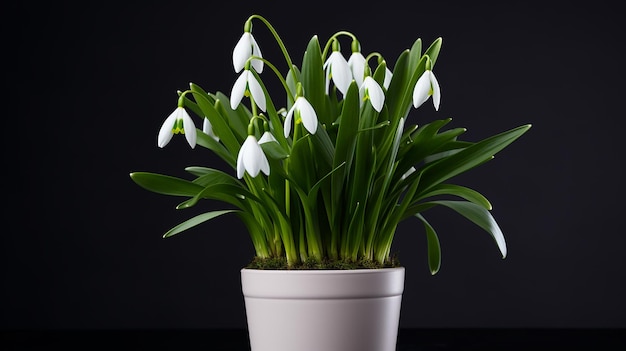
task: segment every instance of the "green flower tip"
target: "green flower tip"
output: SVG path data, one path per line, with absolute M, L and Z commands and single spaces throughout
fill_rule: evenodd
M 359 44 L 358 40 L 354 39 L 351 44 L 351 51 L 354 52 L 360 52 L 360 42 Z

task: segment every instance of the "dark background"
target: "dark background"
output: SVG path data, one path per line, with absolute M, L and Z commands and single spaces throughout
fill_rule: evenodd
M 410 115 L 416 122 L 453 116 L 450 126 L 469 128 L 463 139 L 475 140 L 530 122 L 534 127 L 489 163 L 457 179 L 457 183 L 478 189 L 494 203 L 493 214 L 504 231 L 510 255 L 503 261 L 489 235 L 450 210 L 434 209 L 427 217 L 439 232 L 443 253 L 442 269 L 433 277 L 427 270 L 424 232 L 418 220 L 402 222 L 393 245 L 407 271 L 400 326 L 410 328 L 626 328 L 625 248 L 622 171 L 624 114 L 624 27 L 619 9 L 602 1 L 577 5 L 542 2 L 461 2 L 433 1 L 353 3 L 327 2 L 270 2 L 161 1 L 140 4 L 103 2 L 4 5 L 5 106 L 3 148 L 4 222 L 1 249 L 0 329 L 130 329 L 245 328 L 245 319 L 238 272 L 254 254 L 244 226 L 233 216 L 225 216 L 176 237 L 162 240 L 162 233 L 201 209 L 219 209 L 222 204 L 206 202 L 196 209 L 175 211 L 179 199 L 148 193 L 128 178 L 131 171 L 153 171 L 182 176 L 184 166 L 201 164 L 221 167 L 220 161 L 201 147 L 191 150 L 179 135 L 163 150 L 155 145 L 159 126 L 176 105 L 176 92 L 194 82 L 208 90 L 229 93 L 237 74 L 232 71 L 231 54 L 249 14 L 263 14 L 278 30 L 298 66 L 308 39 L 317 34 L 323 42 L 336 31 L 349 30 L 359 37 L 364 52 L 380 51 L 390 64 L 420 36 L 426 45 L 443 36 L 443 46 L 435 71 L 442 89 L 441 109 L 435 114 L 430 101 Z M 255 22 L 254 33 L 266 57 L 280 65 L 280 53 L 262 23 Z

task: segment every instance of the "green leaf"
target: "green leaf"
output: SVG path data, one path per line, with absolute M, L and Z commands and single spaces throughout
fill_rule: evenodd
M 420 195 L 420 197 L 413 200 L 414 202 L 419 201 L 426 198 L 441 195 L 452 195 L 460 197 L 466 200 L 476 204 L 488 210 L 492 210 L 492 206 L 488 199 L 478 192 L 472 189 L 463 186 L 451 184 L 440 184 L 435 186 L 428 191 Z
M 353 168 L 351 171 L 349 189 L 350 194 L 349 199 L 349 208 L 352 210 L 357 202 L 362 202 L 363 207 L 367 204 L 367 199 L 371 190 L 371 185 L 374 175 L 374 171 L 376 164 L 375 154 L 373 148 L 373 130 L 366 130 L 358 133 L 356 140 L 355 155 L 353 161 Z M 370 104 L 366 104 L 362 110 L 359 122 L 359 129 L 367 129 L 375 124 L 377 113 Z
M 414 71 L 418 63 L 422 57 L 422 42 L 421 38 L 417 38 L 414 42 L 410 50 L 409 63 L 409 71 L 412 72 Z
M 372 76 L 374 80 L 378 83 L 380 87 L 384 87 L 384 81 L 386 74 L 386 68 L 387 66 L 385 61 L 382 61 L 377 67 Z
M 172 228 L 163 235 L 164 238 L 170 237 L 184 231 L 196 226 L 207 221 L 228 213 L 239 212 L 238 210 L 222 210 L 218 211 L 214 211 L 201 214 L 194 217 Z
M 424 73 L 428 56 L 422 56 L 422 57 L 415 66 L 412 72 L 408 72 L 408 78 L 405 86 L 402 91 L 403 95 L 397 112 L 401 114 L 398 118 L 407 115 L 412 105 L 413 91 L 418 79 Z
M 414 143 L 418 143 L 423 141 L 427 142 L 434 137 L 438 133 L 440 129 L 447 125 L 453 119 L 449 118 L 444 119 L 436 120 L 429 123 L 425 124 L 418 128 L 412 133 L 411 137 Z
M 208 174 L 211 174 L 215 172 L 222 172 L 223 174 L 223 171 L 217 170 L 213 168 L 201 166 L 189 166 L 185 168 L 187 172 L 198 177 Z
M 399 122 L 393 142 L 391 148 L 391 154 L 387 157 L 388 161 L 384 175 L 384 180 L 382 186 L 381 195 L 387 193 L 387 190 L 391 182 L 393 176 L 395 172 L 396 163 L 396 159 L 398 152 L 403 131 L 405 122 L 404 118 L 401 118 Z
M 398 159 L 398 165 L 392 181 L 401 188 L 411 179 L 401 181 L 402 176 L 413 167 L 418 168 L 418 165 L 422 167 L 427 163 L 426 159 L 439 150 L 445 150 L 447 144 L 455 141 L 457 136 L 464 132 L 465 128 L 458 128 L 438 134 L 439 129 L 446 125 L 452 119 L 446 119 L 442 120 L 437 120 L 424 125 L 416 130 L 411 137 L 412 141 L 408 140 L 408 143 L 401 144 L 402 148 L 399 152 Z
M 410 50 L 404 50 L 398 58 L 394 66 L 392 78 L 385 97 L 385 103 L 389 110 L 390 120 L 401 118 L 399 117 L 404 117 L 406 111 L 402 104 L 410 75 L 408 66 L 409 62 Z
M 439 54 L 442 44 L 442 38 L 440 37 L 433 41 L 433 42 L 425 52 L 424 55 L 426 55 L 429 57 L 431 66 L 431 71 L 434 66 Z
M 186 180 L 171 176 L 148 172 L 132 172 L 130 175 L 131 179 L 140 186 L 150 191 L 161 194 L 176 196 L 194 196 L 205 188 L 188 180 Z
M 297 88 L 297 84 L 300 80 L 301 73 L 299 69 L 295 64 L 287 73 L 284 78 L 290 91 L 295 95 Z M 287 104 L 286 109 L 289 110 L 294 102 L 294 96 L 286 95 Z
M 326 170 L 328 170 L 332 168 L 335 151 L 335 147 L 326 130 L 323 126 L 317 128 L 316 132 L 311 138 L 316 150 L 320 153 L 315 155 L 315 159 L 321 164 L 324 165 Z
M 428 263 L 431 275 L 435 275 L 439 271 L 441 264 L 441 252 L 440 243 L 437 235 L 434 229 L 422 215 L 418 213 L 414 215 L 423 222 L 426 233 L 427 241 L 427 249 Z
M 283 148 L 279 143 L 275 141 L 270 141 L 272 142 L 267 142 L 260 145 L 266 155 L 270 158 L 280 160 L 289 157 L 289 155 L 288 151 Z
M 422 178 L 418 192 L 420 194 L 448 179 L 475 167 L 489 160 L 498 152 L 505 148 L 528 130 L 532 125 L 527 124 L 493 136 L 476 143 L 448 157 L 432 163 L 421 170 L 422 174 Z
M 310 149 L 308 139 L 312 136 L 308 135 L 302 138 L 301 138 L 294 142 L 288 164 L 289 170 L 289 174 L 293 180 L 301 188 L 308 193 L 315 181 L 315 170 L 314 161 L 310 154 Z
M 347 257 L 351 259 L 356 260 L 361 241 L 362 241 L 363 227 L 365 212 L 365 204 L 357 202 L 354 207 L 353 215 L 348 226 L 348 230 L 346 234 L 346 241 L 344 247 L 344 257 Z
M 325 78 L 323 66 L 321 50 L 317 35 L 311 38 L 304 54 L 301 75 L 301 81 L 304 92 L 304 95 L 315 110 L 321 123 L 331 125 L 330 115 L 326 113 L 326 107 Z
M 193 206 L 201 199 L 212 199 L 222 201 L 236 206 L 240 208 L 243 207 L 242 200 L 249 199 L 256 201 L 262 204 L 264 203 L 256 196 L 244 188 L 238 185 L 218 183 L 208 185 L 205 187 L 191 198 L 179 204 L 176 208 L 179 209 L 185 209 Z
M 216 100 L 215 105 L 211 102 L 211 99 L 206 92 L 196 85 L 192 83 L 190 86 L 194 97 L 204 116 L 209 119 L 215 133 L 226 147 L 229 151 L 231 155 L 235 155 L 238 153 L 241 143 L 234 134 L 223 114 L 218 111 L 220 106 L 223 103 L 219 100 Z
M 345 96 L 339 123 L 338 132 L 335 145 L 335 149 L 333 163 L 333 167 L 343 162 L 347 162 L 348 166 L 350 165 L 352 153 L 353 153 L 355 145 L 355 138 L 358 131 L 360 106 L 359 95 L 359 91 L 355 81 L 353 80 L 348 89 Z
M 236 162 L 235 158 L 222 144 L 200 130 L 197 128 L 197 144 L 206 148 L 214 152 L 222 159 L 230 165 L 234 170 L 236 167 Z
M 214 184 L 230 184 L 236 186 L 242 187 L 244 183 L 242 183 L 231 175 L 219 170 L 211 168 L 194 166 L 196 167 L 186 167 L 185 170 L 190 173 L 195 175 L 198 177 L 193 182 L 200 185 L 204 187 Z
M 441 200 L 439 201 L 431 201 L 432 204 L 442 205 L 452 209 L 477 225 L 489 233 L 496 243 L 501 253 L 503 259 L 506 258 L 507 250 L 505 239 L 503 233 L 490 212 L 483 207 L 472 202 L 460 201 L 451 201 Z
M 219 101 L 224 108 L 220 112 L 223 116 L 231 128 L 236 134 L 238 140 L 245 140 L 248 134 L 247 132 L 247 128 L 252 114 L 242 102 L 235 111 L 230 108 L 230 97 L 220 91 L 217 91 L 214 96 L 216 101 Z M 263 82 L 257 79 L 261 85 Z
M 235 214 L 242 220 L 242 221 L 248 230 L 254 247 L 256 256 L 260 258 L 266 258 L 270 256 L 270 252 L 268 249 L 267 243 L 262 227 L 256 218 L 249 213 L 240 211 Z
M 354 80 L 350 85 L 345 95 L 335 147 L 333 166 L 336 167 L 344 162 L 346 163 L 346 167 L 332 175 L 332 181 L 331 190 L 334 203 L 338 203 L 344 184 L 346 175 L 351 167 L 352 159 L 354 153 L 355 143 L 358 127 L 360 105 L 358 88 Z
M 422 213 L 429 209 L 437 206 L 438 205 L 432 202 L 423 202 L 421 203 L 412 203 L 404 212 L 400 220 L 404 220 L 419 213 Z
M 317 181 L 311 188 L 308 195 L 309 198 L 316 198 L 317 192 L 322 185 L 325 180 L 333 174 L 335 173 L 345 165 L 345 162 L 340 164 L 332 170 Z

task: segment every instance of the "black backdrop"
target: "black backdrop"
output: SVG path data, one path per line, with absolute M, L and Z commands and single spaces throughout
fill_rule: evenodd
M 234 217 L 226 216 L 171 239 L 161 239 L 162 233 L 190 215 L 173 209 L 178 200 L 152 194 L 133 184 L 128 172 L 144 170 L 183 175 L 183 167 L 194 164 L 220 165 L 218 160 L 201 148 L 191 151 L 182 138 L 175 138 L 164 150 L 155 146 L 159 124 L 175 107 L 177 91 L 192 81 L 209 90 L 229 91 L 236 76 L 231 67 L 231 51 L 249 14 L 258 13 L 272 21 L 297 62 L 312 34 L 324 40 L 338 30 L 350 30 L 360 38 L 364 52 L 379 51 L 391 62 L 419 36 L 428 44 L 441 35 L 444 44 L 435 70 L 443 91 L 440 112 L 434 113 L 430 100 L 413 118 L 454 117 L 451 126 L 469 128 L 464 138 L 474 140 L 530 122 L 534 128 L 489 163 L 458 179 L 459 183 L 478 189 L 494 203 L 493 213 L 506 236 L 510 255 L 503 261 L 488 235 L 455 213 L 437 208 L 428 216 L 440 234 L 443 253 L 442 271 L 430 277 L 425 256 L 425 238 L 420 223 L 408 220 L 398 230 L 394 247 L 407 271 L 401 322 L 402 327 L 498 327 L 597 328 L 626 327 L 625 278 L 622 164 L 624 50 L 623 24 L 617 8 L 596 0 L 590 5 L 545 5 L 541 3 L 419 1 L 342 4 L 338 2 L 276 4 L 200 1 L 72 4 L 61 2 L 45 5 L 13 4 L 4 9 L 5 105 L 3 149 L 4 221 L 1 250 L 0 328 L 13 329 L 244 328 L 245 318 L 238 273 L 254 253 L 243 225 Z M 255 34 L 268 58 L 280 54 L 263 25 L 256 24 Z M 203 208 L 220 208 L 218 203 L 205 203 Z

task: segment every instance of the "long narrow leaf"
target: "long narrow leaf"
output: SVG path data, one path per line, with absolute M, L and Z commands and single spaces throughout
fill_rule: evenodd
M 345 96 L 337 137 L 333 162 L 333 166 L 336 167 L 340 164 L 345 163 L 346 167 L 340 170 L 332 175 L 332 196 L 334 204 L 341 206 L 338 202 L 344 186 L 346 174 L 350 171 L 355 145 L 356 136 L 358 131 L 359 104 L 358 88 L 353 80 Z
M 223 115 L 218 112 L 219 105 L 221 105 L 221 101 L 217 100 L 215 107 L 207 93 L 198 86 L 194 84 L 190 84 L 193 95 L 198 105 L 201 109 L 205 117 L 209 119 L 215 133 L 219 136 L 222 143 L 224 144 L 231 154 L 237 154 L 239 150 L 241 143 L 233 133 L 226 120 Z
M 207 212 L 191 218 L 184 222 L 172 228 L 163 235 L 164 238 L 170 237 L 177 234 L 196 226 L 207 221 L 227 213 L 240 212 L 237 210 L 222 210 L 218 211 Z
M 527 124 L 493 136 L 476 143 L 457 153 L 448 157 L 432 163 L 423 169 L 422 179 L 418 193 L 423 192 L 440 183 L 464 172 L 492 158 L 495 154 L 503 149 L 517 139 L 529 129 L 531 125 Z
M 422 221 L 425 229 L 427 241 L 427 251 L 428 263 L 430 270 L 431 274 L 434 275 L 439 271 L 441 264 L 441 252 L 440 243 L 437 235 L 434 229 L 424 217 L 420 214 L 415 214 L 415 216 Z
M 270 257 L 270 251 L 268 247 L 268 243 L 265 239 L 264 233 L 261 226 L 256 218 L 248 212 L 239 211 L 235 213 L 242 221 L 246 227 L 251 238 L 255 251 L 256 256 L 260 258 L 266 258 Z
M 205 188 L 190 181 L 175 177 L 148 172 L 134 172 L 130 174 L 131 179 L 140 186 L 150 191 L 161 194 L 176 196 L 193 196 L 202 191 Z
M 197 129 L 197 144 L 202 146 L 214 152 L 234 169 L 236 168 L 236 160 L 234 156 L 219 142 L 209 136 L 199 129 Z
M 431 203 L 445 206 L 459 213 L 489 233 L 496 243 L 501 253 L 503 260 L 507 255 L 507 249 L 504 236 L 500 228 L 491 213 L 483 207 L 480 206 L 471 202 L 461 201 L 452 201 L 442 200 L 440 201 L 432 201 Z
M 453 184 L 440 184 L 435 186 L 428 191 L 422 194 L 417 198 L 412 201 L 416 202 L 423 199 L 435 196 L 442 195 L 452 195 L 460 197 L 466 200 L 476 204 L 488 210 L 492 210 L 492 206 L 488 199 L 478 192 L 474 190 L 467 187 Z
M 301 74 L 301 82 L 303 86 L 304 95 L 311 104 L 315 110 L 321 123 L 329 125 L 333 122 L 328 118 L 332 117 L 327 113 L 326 105 L 325 78 L 323 68 L 322 55 L 321 50 L 317 36 L 313 36 L 309 42 L 303 58 Z
M 404 116 L 404 108 L 401 106 L 406 88 L 410 75 L 408 66 L 409 62 L 410 50 L 404 50 L 397 59 L 394 65 L 392 78 L 385 98 L 385 103 L 389 110 L 390 120 L 396 120 Z
M 316 181 L 315 176 L 315 171 L 314 160 L 310 157 L 308 139 L 312 136 L 308 135 L 297 140 L 293 145 L 290 156 L 288 166 L 289 167 L 288 172 L 294 181 L 300 187 L 306 192 L 308 192 Z
M 431 66 L 431 70 L 433 68 L 437 60 L 442 44 L 442 38 L 440 37 L 433 41 L 433 42 L 425 52 L 424 55 L 429 57 Z
M 414 71 L 418 63 L 422 57 L 422 42 L 421 38 L 417 38 L 414 42 L 412 46 L 411 45 L 409 60 L 409 71 L 412 72 Z
M 176 208 L 181 209 L 192 207 L 201 199 L 212 199 L 222 201 L 236 206 L 240 208 L 242 207 L 242 200 L 248 199 L 253 200 L 263 205 L 263 201 L 246 189 L 236 185 L 218 183 L 206 186 L 203 190 L 195 195 L 191 198 L 178 205 Z

